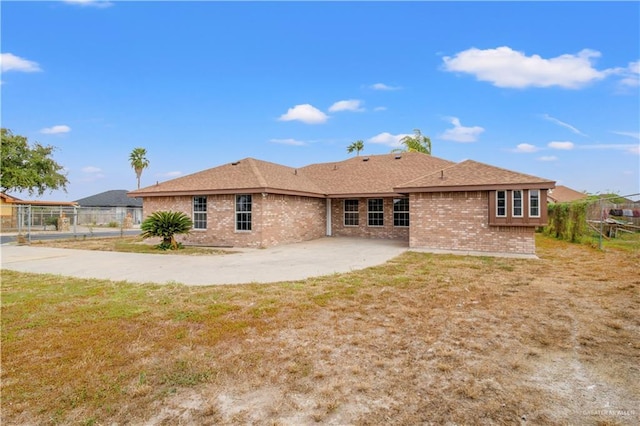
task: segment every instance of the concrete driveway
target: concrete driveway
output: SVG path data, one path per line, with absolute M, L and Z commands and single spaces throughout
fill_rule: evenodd
M 36 273 L 46 273 L 83 278 L 93 278 L 142 283 L 180 283 L 188 285 L 208 285 L 250 283 L 260 283 L 301 280 L 312 277 L 348 272 L 384 263 L 390 259 L 408 250 L 407 243 L 400 241 L 359 239 L 353 238 L 329 237 L 311 241 L 263 249 L 243 249 L 236 253 L 208 256 L 162 255 L 78 250 L 28 246 L 2 245 L 2 269 Z

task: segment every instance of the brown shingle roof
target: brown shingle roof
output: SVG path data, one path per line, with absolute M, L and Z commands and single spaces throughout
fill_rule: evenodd
M 324 196 L 322 190 L 305 176 L 299 173 L 293 168 L 251 158 L 246 158 L 240 161 L 223 165 L 130 192 L 129 197 L 189 194 L 201 194 L 251 192 L 265 192 L 295 194 L 315 196 Z
M 449 166 L 455 163 L 435 157 L 415 152 L 406 153 L 363 156 L 354 157 L 341 162 L 313 164 L 299 170 L 322 187 L 324 192 L 330 196 L 348 196 L 398 193 L 393 188 L 404 182 Z
M 548 200 L 555 203 L 570 202 L 586 198 L 589 196 L 584 193 L 576 191 L 572 189 L 562 185 L 557 185 L 553 190 L 548 192 Z
M 500 168 L 471 160 L 467 160 L 440 170 L 436 172 L 401 184 L 396 187 L 397 192 L 429 192 L 489 189 L 508 189 L 517 187 L 522 189 L 535 188 L 554 188 L 554 182 L 549 180 Z
M 554 182 L 548 180 L 495 167 L 469 160 L 458 164 L 446 160 L 416 152 L 396 154 L 359 156 L 338 162 L 313 164 L 297 169 L 251 158 L 213 168 L 130 192 L 129 197 L 173 195 L 219 194 L 245 192 L 264 192 L 321 197 L 387 196 L 399 193 L 450 190 L 465 190 L 513 188 L 553 188 Z

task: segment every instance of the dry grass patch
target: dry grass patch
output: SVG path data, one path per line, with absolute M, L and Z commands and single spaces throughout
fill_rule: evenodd
M 202 287 L 140 285 L 2 272 L 2 418 L 8 424 L 355 424 L 359 425 L 444 423 L 455 424 L 637 424 L 640 420 L 640 282 L 638 253 L 607 251 L 541 238 L 539 244 L 540 261 L 405 253 L 387 264 L 352 273 L 279 284 Z
M 159 238 L 153 238 L 145 240 L 137 236 L 131 237 L 115 237 L 93 238 L 83 238 L 44 240 L 33 241 L 30 245 L 35 246 L 76 249 L 138 253 L 163 254 L 202 255 L 214 255 L 229 254 L 235 252 L 231 249 L 221 249 L 209 247 L 186 246 L 178 250 L 160 250 L 154 247 L 159 243 Z

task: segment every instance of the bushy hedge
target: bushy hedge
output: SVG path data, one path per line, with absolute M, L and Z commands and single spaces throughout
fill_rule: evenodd
M 587 223 L 587 212 L 588 201 L 577 201 L 569 203 L 554 203 L 548 205 L 548 224 L 543 231 L 545 234 L 556 238 L 573 242 L 578 242 L 585 236 L 589 235 L 589 229 Z

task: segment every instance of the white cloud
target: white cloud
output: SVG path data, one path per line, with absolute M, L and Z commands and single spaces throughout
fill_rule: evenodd
M 622 78 L 620 82 L 622 86 L 634 88 L 640 86 L 640 61 L 638 61 L 629 63 L 628 67 L 621 70 L 620 71 Z
M 326 114 L 309 104 L 301 104 L 288 109 L 287 113 L 282 115 L 279 119 L 281 121 L 293 121 L 297 120 L 309 124 L 318 124 L 326 122 L 329 117 Z
M 2 72 L 12 71 L 27 72 L 35 72 L 42 71 L 37 62 L 31 61 L 14 55 L 10 53 L 2 53 L 0 56 L 0 68 Z
M 631 132 L 617 131 L 613 131 L 612 133 L 624 136 L 626 136 L 634 138 L 640 140 L 640 132 Z
M 481 81 L 487 81 L 498 87 L 509 88 L 548 87 L 557 86 L 570 89 L 577 89 L 595 81 L 603 79 L 608 75 L 617 72 L 613 69 L 599 71 L 592 66 L 592 60 L 600 56 L 599 52 L 585 48 L 577 54 L 565 54 L 552 58 L 547 59 L 537 55 L 527 56 L 522 52 L 504 46 L 493 49 L 482 49 L 472 48 L 458 53 L 453 57 L 443 57 L 445 71 L 470 73 Z
M 522 153 L 531 153 L 539 151 L 540 148 L 537 147 L 533 145 L 526 143 L 522 143 L 517 145 L 516 149 L 513 150 L 513 152 Z
M 64 0 L 64 3 L 75 5 L 100 8 L 104 8 L 112 6 L 113 4 L 112 2 L 105 0 Z
M 559 160 L 558 159 L 558 157 L 554 156 L 542 156 L 537 159 L 540 161 L 551 162 Z
M 181 171 L 172 171 L 164 173 L 159 173 L 154 176 L 158 177 L 161 177 L 172 178 L 180 176 L 183 174 Z
M 102 171 L 100 168 L 92 166 L 87 166 L 85 167 L 84 167 L 80 170 L 84 173 L 98 173 Z
M 362 101 L 358 100 L 343 100 L 334 103 L 329 109 L 329 112 L 350 111 L 364 111 L 364 108 L 362 108 Z
M 279 144 L 297 146 L 301 146 L 306 145 L 305 142 L 293 139 L 294 138 L 289 138 L 285 139 L 270 139 L 269 142 Z
M 374 90 L 385 91 L 389 91 L 398 90 L 402 88 L 398 86 L 392 86 L 382 83 L 376 83 L 368 87 Z
M 400 141 L 405 137 L 408 136 L 414 136 L 410 134 L 400 134 L 394 135 L 387 132 L 383 132 L 367 140 L 368 143 L 387 145 L 394 148 L 403 146 Z
M 86 166 L 81 168 L 81 172 L 85 174 L 77 180 L 80 182 L 93 182 L 102 179 L 106 178 L 105 174 L 103 174 L 101 169 L 97 167 L 93 166 Z
M 564 127 L 568 129 L 574 133 L 586 137 L 587 135 L 583 133 L 572 125 L 568 124 L 548 115 L 549 114 L 545 114 L 544 113 L 543 118 L 556 124 L 560 126 Z
M 447 118 L 454 127 L 453 129 L 447 129 L 440 137 L 441 139 L 464 143 L 477 141 L 478 136 L 486 129 L 478 126 L 468 127 L 462 126 L 459 119 L 456 116 Z
M 379 106 L 374 108 L 374 111 L 378 112 L 379 111 L 386 111 L 387 109 L 388 108 L 383 106 Z
M 630 147 L 628 150 L 629 153 L 640 155 L 640 145 L 635 145 L 637 146 Z
M 67 133 L 71 131 L 70 127 L 66 125 L 57 125 L 47 128 L 40 129 L 40 133 L 47 134 L 56 134 Z
M 577 147 L 581 149 L 604 150 L 624 150 L 630 152 L 635 152 L 639 146 L 635 144 L 592 144 L 588 145 L 581 145 Z
M 548 143 L 548 147 L 555 149 L 562 150 L 572 150 L 575 146 L 573 142 L 567 141 L 553 141 Z

